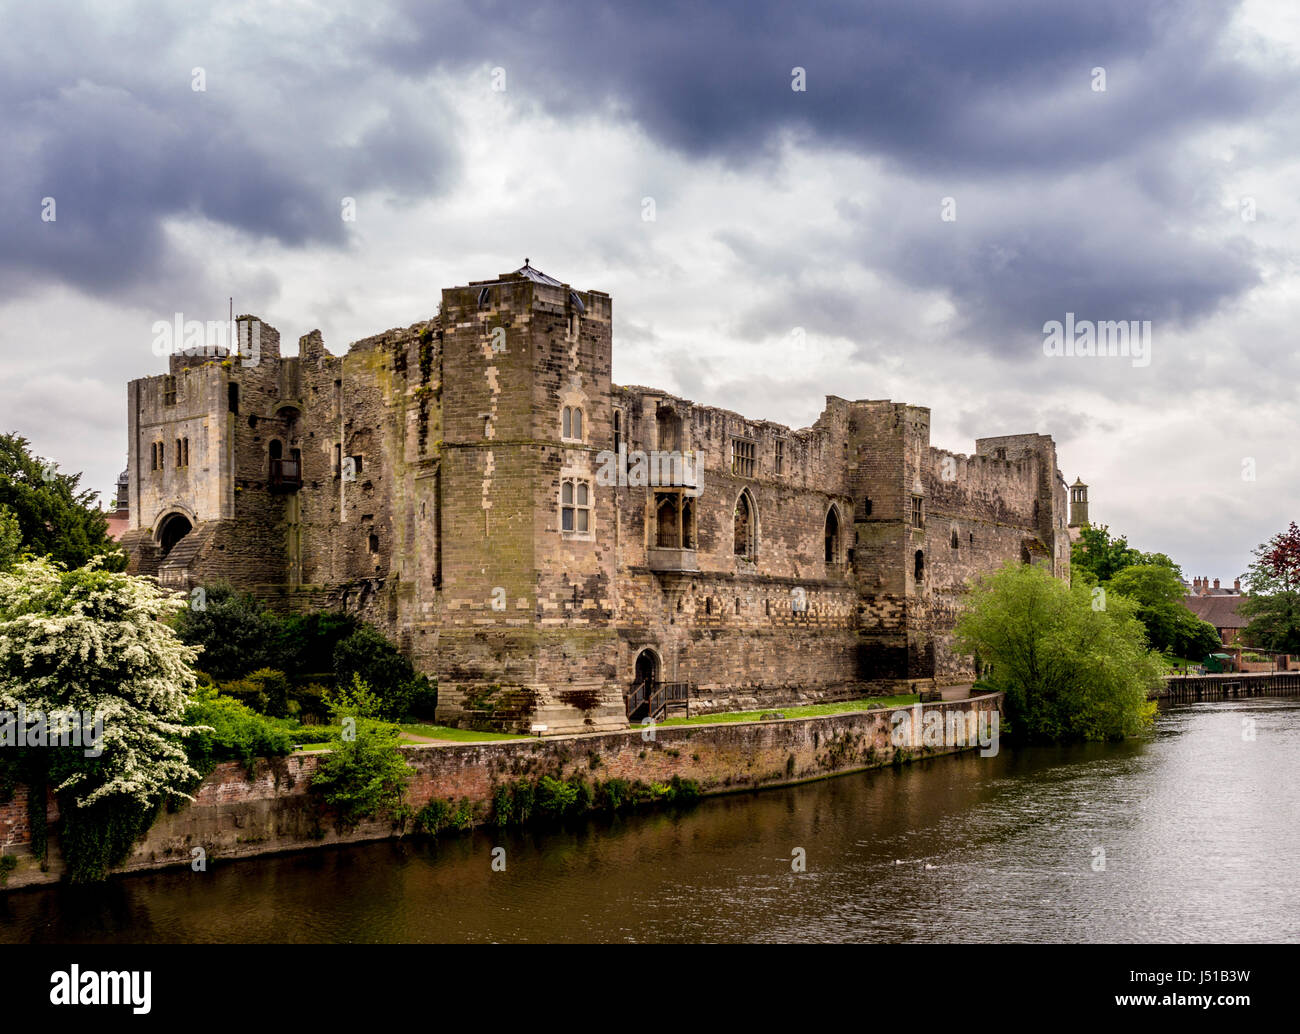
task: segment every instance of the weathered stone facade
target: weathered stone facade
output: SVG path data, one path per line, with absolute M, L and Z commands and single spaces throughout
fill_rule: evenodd
M 968 578 L 1016 557 L 1069 577 L 1066 490 L 1050 436 L 1032 434 L 980 439 L 970 457 L 931 447 L 928 409 L 886 401 L 849 401 L 832 396 L 813 427 L 796 430 L 612 380 L 611 297 L 599 291 L 575 291 L 526 265 L 512 274 L 445 290 L 437 317 L 354 343 L 342 357 L 328 353 L 317 331 L 300 339 L 299 357 L 280 357 L 277 331 L 241 316 L 242 334 L 261 330 L 257 359 L 172 355 L 169 373 L 129 384 L 131 530 L 122 538 L 135 569 L 178 589 L 224 579 L 286 609 L 343 608 L 378 626 L 439 682 L 439 714 L 448 721 L 491 718 L 503 726 L 542 723 L 552 732 L 624 726 L 626 692 L 637 681 L 689 683 L 693 710 L 885 692 L 900 682 L 969 681 L 972 659 L 954 653 L 950 634 Z

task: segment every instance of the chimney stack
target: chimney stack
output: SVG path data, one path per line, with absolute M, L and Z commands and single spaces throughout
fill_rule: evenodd
M 1216 578 L 1213 582 L 1213 588 L 1217 591 L 1220 587 L 1220 579 Z
M 1241 590 L 1241 583 L 1239 578 L 1234 579 L 1234 591 L 1239 594 Z

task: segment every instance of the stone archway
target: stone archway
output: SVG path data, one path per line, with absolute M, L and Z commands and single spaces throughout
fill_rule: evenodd
M 178 542 L 191 532 L 193 527 L 192 522 L 182 513 L 172 513 L 163 519 L 160 525 L 158 535 L 158 543 L 161 556 L 166 557 Z
M 650 695 L 661 678 L 661 668 L 660 659 L 656 651 L 649 647 L 645 647 L 636 654 L 633 669 L 633 682 L 625 697 L 626 711 L 629 721 L 634 721 L 646 713 L 648 709 Z

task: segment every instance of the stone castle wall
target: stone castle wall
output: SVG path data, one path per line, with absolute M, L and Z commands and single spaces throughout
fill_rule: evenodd
M 1008 560 L 1042 563 L 1068 577 L 1065 491 L 1051 438 L 1035 434 L 979 439 L 974 456 L 948 453 L 929 444 L 929 409 L 882 400 L 850 401 L 831 396 L 813 427 L 793 429 L 644 388 L 612 384 L 612 301 L 602 292 L 575 290 L 525 269 L 443 292 L 437 317 L 355 342 L 344 356 L 330 355 L 317 331 L 300 339 L 298 357 L 280 357 L 278 332 L 262 325 L 260 362 L 173 357 L 176 401 L 164 376 L 130 384 L 132 528 L 125 538 L 134 569 L 181 589 L 222 578 L 259 594 L 277 608 L 340 608 L 376 625 L 440 683 L 440 719 L 575 730 L 620 727 L 643 650 L 659 680 L 692 683 L 697 707 L 853 696 L 888 689 L 891 680 L 969 681 L 973 662 L 954 649 L 951 634 L 969 579 Z M 691 459 L 699 485 L 603 484 L 606 460 L 617 444 L 629 453 L 671 452 Z M 301 459 L 301 488 L 277 492 L 269 474 L 271 444 Z M 689 542 L 665 551 L 659 534 L 666 494 L 689 516 Z M 171 514 L 186 514 L 195 529 L 165 556 L 159 530 Z M 564 528 L 565 491 L 586 492 L 585 527 Z M 742 495 L 752 514 L 752 548 L 737 551 L 735 513 Z M 173 439 L 189 435 L 189 469 L 172 469 Z M 165 470 L 150 470 L 150 443 L 169 442 Z M 565 407 L 582 412 L 582 431 L 563 435 Z M 735 465 L 737 442 L 753 465 Z M 828 513 L 836 526 L 827 558 Z

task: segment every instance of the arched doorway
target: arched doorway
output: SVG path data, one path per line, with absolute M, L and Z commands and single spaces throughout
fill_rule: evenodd
M 633 684 L 626 697 L 626 709 L 629 720 L 635 720 L 645 714 L 648 708 L 649 697 L 660 677 L 660 666 L 658 656 L 653 649 L 645 648 L 639 652 L 635 659 Z
M 192 524 L 183 514 L 173 513 L 163 520 L 159 533 L 159 546 L 162 556 L 169 554 L 174 546 L 192 530 Z

